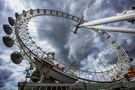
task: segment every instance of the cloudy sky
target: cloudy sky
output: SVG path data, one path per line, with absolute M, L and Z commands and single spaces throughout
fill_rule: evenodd
M 75 23 L 64 19 L 53 17 L 44 17 L 42 18 L 38 17 L 40 18 L 35 18 L 31 23 L 30 27 L 31 29 L 30 33 L 35 41 L 39 41 L 39 45 L 46 49 L 41 41 L 48 44 L 47 48 L 49 47 L 53 51 L 55 51 L 57 59 L 62 58 L 64 58 L 65 63 L 71 63 L 77 66 L 81 66 L 82 69 L 88 69 L 92 67 L 90 64 L 91 62 L 101 60 L 106 64 L 110 65 L 115 64 L 117 60 L 117 56 L 111 46 L 101 37 L 98 34 L 91 30 L 83 29 L 79 31 L 76 35 L 71 32 L 72 28 L 74 27 Z M 9 16 L 14 17 L 14 13 L 16 12 L 21 13 L 23 9 L 24 10 L 34 9 L 39 8 L 44 9 L 42 8 L 57 10 L 69 13 L 76 16 L 80 17 L 83 15 L 85 20 L 89 21 L 114 15 L 117 13 L 123 12 L 124 10 L 128 10 L 132 7 L 130 6 L 135 6 L 135 1 L 133 0 L 0 0 L 0 38 L 5 35 L 2 25 L 8 23 L 7 19 Z M 19 49 L 15 46 L 11 48 L 6 48 L 3 44 L 1 40 L 0 41 L 0 90 L 17 90 L 17 82 L 19 81 L 23 81 L 25 76 L 25 71 L 24 71 L 28 62 L 25 59 L 21 64 L 17 65 L 13 64 L 10 59 L 10 54 L 14 51 Z M 135 47 L 135 36 L 134 34 L 116 33 L 108 33 L 117 39 L 120 44 L 122 44 L 126 51 L 128 51 L 130 57 L 135 58 L 135 51 L 134 53 Z M 135 25 L 127 22 L 119 22 L 117 23 L 107 24 L 108 26 L 129 27 L 134 28 L 135 26 Z M 102 63 L 98 62 L 97 65 Z M 46 27 L 46 29 L 40 27 Z M 42 23 L 40 23 L 41 20 Z

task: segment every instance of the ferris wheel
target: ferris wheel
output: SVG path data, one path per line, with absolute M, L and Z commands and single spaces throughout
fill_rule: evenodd
M 12 61 L 12 62 L 16 64 L 20 64 L 24 58 L 30 62 L 30 66 L 29 70 L 33 69 L 34 66 L 36 69 L 33 73 L 29 78 L 31 78 L 32 82 L 37 82 L 41 80 L 40 78 L 41 78 L 42 73 L 46 74 L 62 83 L 74 83 L 80 80 L 82 80 L 88 82 L 112 82 L 121 80 L 126 77 L 125 76 L 126 72 L 127 73 L 129 68 L 131 67 L 130 60 L 127 53 L 122 46 L 122 45 L 117 42 L 117 40 L 110 36 L 106 31 L 127 32 L 132 33 L 134 29 L 130 29 L 110 27 L 98 26 L 98 25 L 106 23 L 124 20 L 133 21 L 134 17 L 129 18 L 131 13 L 124 14 L 107 18 L 107 19 L 96 20 L 94 21 L 88 22 L 81 17 L 82 18 L 63 12 L 54 10 L 44 9 L 31 9 L 27 11 L 23 10 L 22 14 L 15 13 L 16 20 L 11 17 L 8 18 L 9 24 L 4 24 L 3 27 L 4 30 L 7 35 L 8 36 L 3 36 L 3 40 L 4 44 L 8 47 L 12 47 L 15 43 L 20 49 L 21 50 L 13 52 L 10 56 Z M 91 69 L 87 70 L 86 70 L 79 68 L 79 69 L 75 67 L 73 63 L 68 64 L 68 65 L 63 61 L 56 60 L 54 52 L 48 52 L 42 49 L 39 44 L 35 42 L 29 32 L 29 30 L 28 26 L 33 18 L 40 17 L 47 17 L 47 16 L 63 18 L 66 20 L 69 20 L 75 23 L 77 25 L 74 25 L 75 27 L 73 31 L 77 35 L 77 31 L 82 28 L 88 28 L 92 29 L 107 41 L 112 47 L 117 55 L 118 58 L 117 63 L 111 66 L 107 65 L 104 65 L 104 63 L 99 63 L 105 68 L 103 69 L 97 68 L 97 66 L 95 66 L 95 62 L 91 63 Z M 41 75 L 38 76 L 37 73 Z M 134 10 L 131 12 L 135 12 Z

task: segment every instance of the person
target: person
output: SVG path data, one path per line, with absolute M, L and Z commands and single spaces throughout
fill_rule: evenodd
M 63 67 L 62 66 L 61 71 L 64 72 L 65 68 Z
M 59 65 L 60 64 L 56 64 L 56 68 L 60 70 Z
M 130 78 L 127 73 L 126 75 L 125 73 L 124 77 L 129 81 L 130 81 Z

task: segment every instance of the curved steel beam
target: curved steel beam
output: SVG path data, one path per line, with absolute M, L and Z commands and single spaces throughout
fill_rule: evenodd
M 33 57 L 37 57 L 39 61 L 43 60 L 48 63 L 48 61 L 46 60 L 44 60 L 44 56 L 41 56 L 45 54 L 46 53 L 42 51 L 42 49 L 37 46 L 31 38 L 26 30 L 21 28 L 21 25 L 22 27 L 24 23 L 29 22 L 27 21 L 34 17 L 39 16 L 56 16 L 61 17 L 72 20 L 77 22 L 79 21 L 79 17 L 74 16 L 63 12 L 51 10 L 45 9 L 39 9 L 38 13 L 36 8 L 34 11 L 33 9 L 33 13 L 31 16 L 30 11 L 26 11 L 26 16 L 25 16 L 22 14 L 20 14 L 19 18 L 17 18 L 15 25 L 15 27 L 14 27 L 16 31 L 16 37 L 18 40 L 20 44 L 20 47 L 21 45 L 23 50 L 24 48 L 25 54 L 30 58 L 28 59 L 33 59 Z M 121 75 L 125 74 L 125 70 L 126 72 L 127 70 L 130 66 L 129 58 L 127 54 L 121 45 L 117 43 L 115 39 L 114 39 L 109 35 L 105 32 L 101 31 L 95 31 L 98 33 L 103 37 L 107 39 L 114 48 L 116 51 L 118 55 L 118 62 L 116 68 L 115 66 L 116 72 L 117 72 L 121 73 L 118 79 L 118 80 L 122 78 L 124 77 Z M 83 79 L 87 80 L 87 79 L 79 77 L 77 78 Z M 32 49 L 28 49 L 30 48 L 30 44 Z M 34 63 L 34 59 L 32 62 Z M 65 74 L 67 73 L 69 72 L 65 72 Z M 89 80 L 87 81 L 91 81 L 93 80 Z M 83 22 L 85 22 L 84 19 Z M 28 54 L 31 53 L 31 55 Z M 104 73 L 103 71 L 102 73 Z M 23 33 L 20 33 L 21 32 Z M 111 74 L 111 71 L 110 72 Z

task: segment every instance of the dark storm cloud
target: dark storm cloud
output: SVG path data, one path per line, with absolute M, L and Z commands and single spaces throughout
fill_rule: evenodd
M 102 57 L 100 57 L 101 61 L 106 64 L 116 64 L 117 60 L 118 59 L 114 53 L 112 54 L 107 54 Z
M 41 24 L 41 28 L 40 26 L 38 26 L 39 28 L 38 32 L 40 37 L 38 38 L 43 39 L 47 39 L 47 41 L 52 43 L 55 48 L 61 48 L 59 49 L 63 48 L 63 45 L 66 44 L 66 43 L 68 39 L 69 38 L 67 38 L 71 30 L 70 29 L 70 23 L 63 19 L 59 18 L 49 17 L 51 19 L 47 20 L 44 20 L 44 22 L 48 22 L 46 23 Z M 47 23 L 52 23 L 50 24 L 49 25 L 51 28 L 46 27 L 42 28 L 42 26 L 46 25 L 44 26 L 48 25 Z M 60 24 L 59 22 L 60 20 Z
M 3 2 L 5 1 L 1 0 L 0 3 L 0 11 L 3 10 L 4 6 Z
M 2 59 L 1 57 L 0 60 L 0 66 L 3 64 Z
M 39 28 L 37 29 L 39 29 L 38 33 L 40 37 L 38 37 L 42 40 L 45 40 L 49 42 L 53 47 L 54 48 L 55 48 L 57 53 L 56 54 L 56 55 L 58 58 L 59 59 L 65 58 L 63 59 L 67 62 L 70 60 L 67 60 L 67 57 L 69 53 L 69 47 L 65 47 L 66 43 L 67 45 L 69 35 L 71 31 L 70 29 L 71 25 L 70 25 L 69 21 L 59 18 L 50 17 L 50 19 L 48 20 L 44 20 L 47 22 L 51 23 L 51 29 L 46 27 L 45 28 L 45 30 L 44 30 L 40 30 L 41 29 L 39 25 Z M 64 23 L 59 23 L 58 21 L 62 22 Z M 41 26 L 43 26 L 42 23 Z M 43 24 L 45 25 L 45 23 Z M 48 29 L 50 30 L 47 30 Z
M 0 77 L 0 89 L 2 89 L 8 81 L 8 80 L 13 73 L 14 72 L 9 71 L 11 70 L 4 69 L 0 69 L 0 74 L 1 72 Z
M 126 10 L 135 5 L 135 1 L 133 0 L 119 0 L 115 1 L 111 0 L 107 3 L 110 3 L 108 4 L 108 8 L 109 6 L 114 10 L 118 12 L 123 12 L 121 11 Z M 107 0 L 105 1 L 107 2 Z M 107 7 L 106 6 L 106 8 L 107 8 Z

